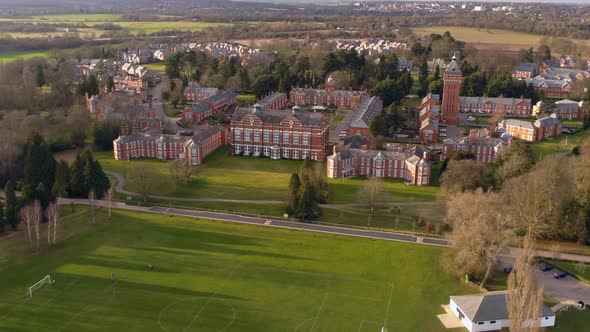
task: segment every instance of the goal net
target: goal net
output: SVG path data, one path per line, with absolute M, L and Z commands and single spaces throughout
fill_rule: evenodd
M 28 294 L 31 298 L 33 294 L 33 292 L 34 292 L 39 289 L 45 284 L 51 284 L 52 282 L 52 280 L 50 276 L 48 275 L 42 279 L 30 287 L 29 286 L 28 293 Z

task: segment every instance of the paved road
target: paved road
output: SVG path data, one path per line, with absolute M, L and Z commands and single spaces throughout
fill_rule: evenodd
M 394 241 L 416 243 L 425 245 L 448 246 L 448 241 L 443 239 L 424 237 L 418 237 L 408 234 L 350 228 L 289 221 L 283 220 L 244 216 L 236 214 L 175 208 L 170 208 L 158 206 L 150 207 L 144 207 L 129 205 L 123 203 L 113 202 L 113 208 L 143 212 L 193 217 L 256 225 L 325 233 L 337 235 L 351 236 Z M 59 204 L 72 204 L 90 205 L 87 199 L 65 199 L 59 198 Z M 108 206 L 108 202 L 96 200 L 94 204 L 104 207 Z

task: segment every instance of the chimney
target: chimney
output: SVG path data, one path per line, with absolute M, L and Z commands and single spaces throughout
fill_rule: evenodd
M 335 156 L 338 152 L 338 145 L 334 145 L 333 148 L 333 153 Z
M 423 151 L 423 159 L 427 161 L 429 160 L 429 153 L 427 151 Z

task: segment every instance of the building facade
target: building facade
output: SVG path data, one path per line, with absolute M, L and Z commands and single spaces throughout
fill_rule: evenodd
M 130 135 L 121 136 L 113 141 L 114 157 L 117 160 L 127 160 L 141 158 L 154 158 L 162 160 L 173 160 L 181 158 L 189 158 L 191 165 L 200 165 L 205 157 L 222 146 L 227 145 L 227 132 L 223 129 L 219 127 L 209 126 L 201 126 L 196 131 L 193 136 L 169 135 L 162 134 L 161 130 L 153 129 Z
M 363 99 L 369 97 L 368 91 L 340 90 L 335 90 L 335 82 L 333 78 L 329 77 L 326 82 L 324 89 L 298 88 L 293 88 L 290 93 L 290 102 L 296 105 L 333 105 L 339 107 L 358 107 Z
M 445 70 L 443 76 L 444 85 L 443 90 L 443 95 L 441 115 L 441 120 L 443 123 L 454 124 L 458 124 L 458 115 L 460 108 L 460 89 L 462 81 L 462 72 L 457 62 L 458 60 L 456 56 L 454 56 L 451 62 Z
M 183 92 L 185 99 L 189 102 L 193 103 L 197 103 L 209 98 L 221 92 L 216 88 L 212 88 L 204 87 L 200 85 L 196 82 L 189 82 L 188 86 L 186 86 Z
M 344 146 L 335 146 L 332 155 L 327 158 L 327 177 L 335 179 L 340 179 L 360 176 L 386 178 L 397 178 L 404 179 L 407 184 L 421 186 L 429 185 L 431 174 L 431 166 L 428 160 L 429 156 L 427 150 L 421 147 L 408 149 L 400 149 L 393 151 L 386 151 L 368 150 L 368 138 L 356 135 L 348 139 Z M 360 146 L 357 144 L 360 140 Z
M 422 108 L 419 113 L 419 117 L 418 121 L 419 125 L 419 136 L 422 141 L 428 143 L 434 143 L 438 141 L 439 137 L 439 130 L 440 108 L 431 104 L 427 102 L 425 107 Z
M 190 124 L 199 123 L 209 117 L 213 116 L 219 112 L 226 111 L 228 110 L 237 104 L 237 95 L 232 91 L 227 91 L 220 93 L 204 99 L 202 101 L 184 109 L 181 113 L 181 117 L 184 123 Z
M 535 142 L 559 135 L 563 130 L 562 122 L 558 119 L 555 113 L 550 116 L 542 118 L 537 120 L 532 123 L 524 120 L 506 119 L 498 123 L 498 132 L 503 133 L 507 133 L 511 135 L 511 137 L 531 142 Z
M 443 160 L 448 159 L 453 152 L 459 151 L 472 152 L 475 156 L 475 160 L 479 162 L 488 163 L 493 162 L 497 156 L 508 148 L 511 142 L 511 138 L 509 134 L 504 134 L 502 138 L 494 138 L 487 135 L 480 135 L 474 132 L 470 132 L 470 135 L 467 137 L 456 139 L 451 138 L 444 140 L 443 144 L 442 155 Z
M 584 117 L 588 115 L 588 104 L 584 101 L 577 102 L 570 100 L 566 99 L 555 102 L 555 110 L 559 119 L 575 119 L 580 120 L 584 118 Z
M 329 135 L 329 124 L 325 114 L 313 112 L 303 112 L 296 107 L 292 110 L 264 110 L 258 104 L 255 108 L 238 108 L 233 115 L 230 127 L 231 154 L 248 156 L 265 157 L 273 159 L 309 159 L 319 161 L 325 157 Z
M 278 92 L 274 92 L 261 99 L 258 103 L 262 109 L 281 110 L 286 108 L 288 101 L 287 94 Z

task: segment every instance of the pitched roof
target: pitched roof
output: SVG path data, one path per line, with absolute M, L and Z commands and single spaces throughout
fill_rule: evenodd
M 534 127 L 532 123 L 527 121 L 522 120 L 510 119 L 506 119 L 501 122 L 502 125 L 503 123 L 503 126 L 510 126 L 521 127 L 529 129 L 534 129 Z
M 237 94 L 233 91 L 226 91 L 210 97 L 209 96 L 209 101 L 210 101 L 214 104 L 225 102 L 229 101 L 237 96 Z
M 379 97 L 369 97 L 362 100 L 358 108 L 354 110 L 353 116 L 349 126 L 355 128 L 368 128 L 373 118 L 382 110 L 383 104 Z
M 258 117 L 265 123 L 279 124 L 286 118 L 293 116 L 305 126 L 314 126 L 318 127 L 322 125 L 324 114 L 315 112 L 304 112 L 288 110 L 268 110 L 261 109 L 257 110 L 253 108 L 237 108 L 232 118 L 232 121 L 242 121 L 247 115 L 254 114 Z
M 561 121 L 555 117 L 551 116 L 547 117 L 545 117 L 537 120 L 534 122 L 534 126 L 537 127 L 550 127 L 555 126 L 561 124 Z
M 476 322 L 496 320 L 508 320 L 507 301 L 507 291 L 500 291 L 498 292 L 490 292 L 482 294 L 465 295 L 457 296 L 451 296 L 451 298 L 459 308 L 472 322 Z M 544 304 L 541 317 L 554 316 L 556 315 L 547 307 Z
M 457 60 L 452 60 L 445 70 L 445 73 L 461 73 L 461 71 L 460 67 L 456 61 Z

